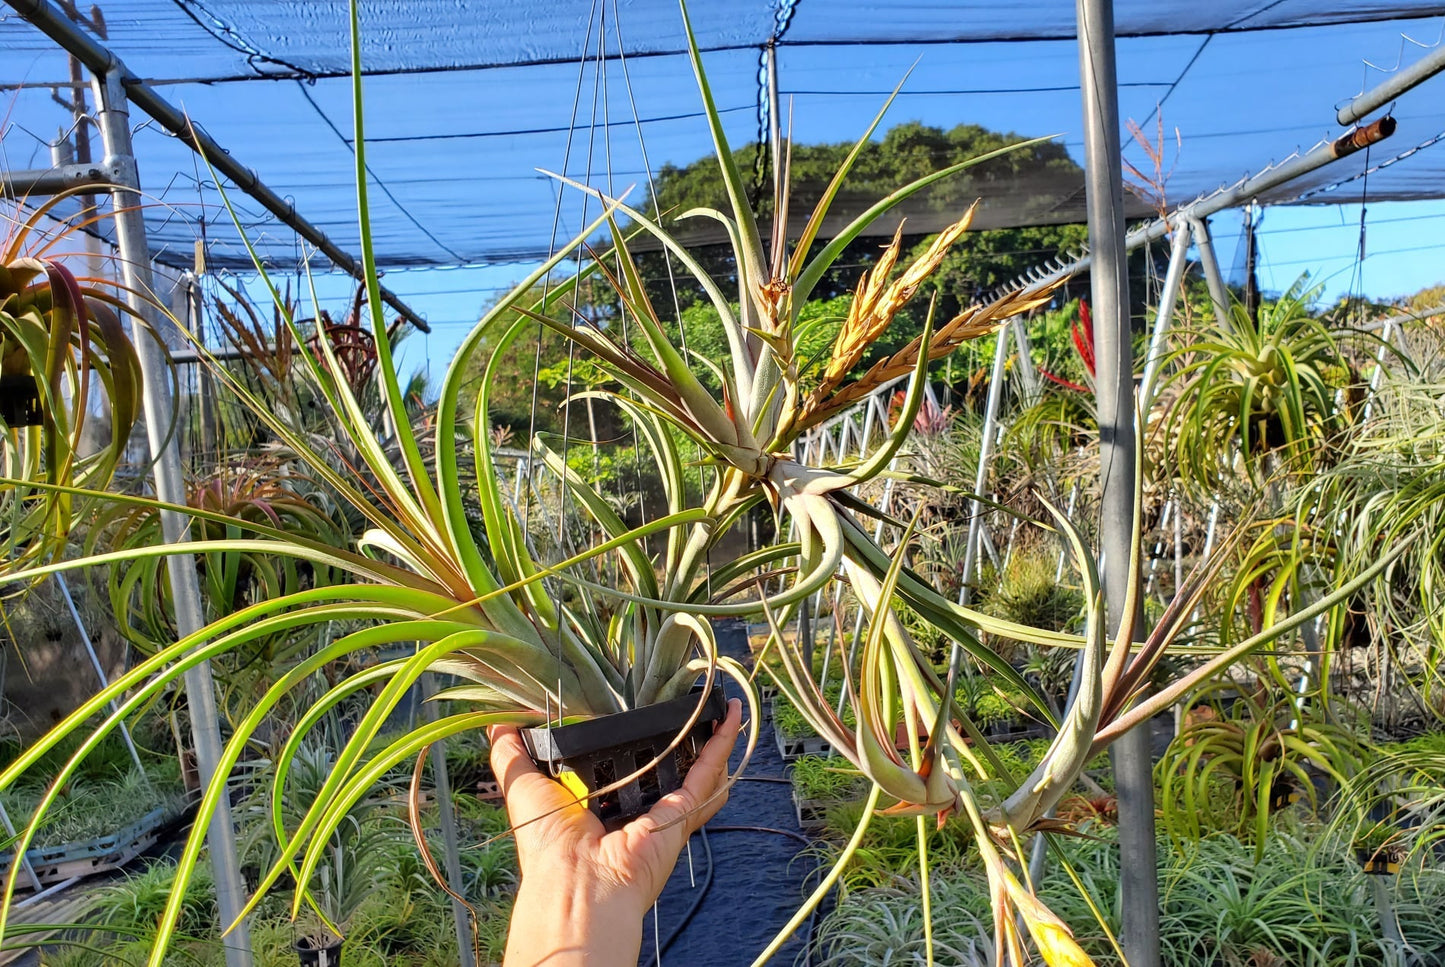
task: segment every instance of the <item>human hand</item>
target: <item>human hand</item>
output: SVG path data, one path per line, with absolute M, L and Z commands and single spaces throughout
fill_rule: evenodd
M 564 787 L 537 770 L 514 727 L 499 727 L 492 732 L 491 764 L 501 784 L 516 841 L 522 880 L 514 909 L 505 960 L 507 967 L 578 965 L 635 965 L 641 941 L 643 915 L 659 896 L 688 838 L 726 803 L 727 762 L 741 724 L 741 701 L 729 701 L 728 711 L 685 778 L 682 788 L 663 797 L 650 811 L 612 833 Z

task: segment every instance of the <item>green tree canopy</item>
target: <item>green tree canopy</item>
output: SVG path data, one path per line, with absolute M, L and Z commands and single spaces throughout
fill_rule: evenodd
M 1012 151 L 942 181 L 909 200 L 904 211 L 905 249 L 925 245 L 936 229 L 957 219 L 975 201 L 1016 206 L 1009 214 L 1021 222 L 1034 221 L 1053 200 L 1053 195 L 1029 196 L 1029 187 L 1082 181 L 1082 172 L 1059 143 L 1042 142 Z M 834 204 L 830 221 L 851 219 L 861 207 L 924 175 L 1024 140 L 1021 136 L 990 131 L 977 125 L 957 125 L 950 130 L 909 121 L 889 129 L 881 139 L 866 143 Z M 952 312 L 1028 269 L 1085 243 L 1087 233 L 1081 225 L 1011 228 L 970 232 L 961 239 L 936 275 L 941 312 Z M 655 197 L 648 199 L 642 210 L 663 212 L 663 224 L 684 237 L 709 238 L 716 224 L 704 219 L 679 220 L 681 216 L 696 208 L 726 209 L 725 190 L 712 157 L 706 157 L 683 167 L 665 165 L 654 180 Z M 789 214 L 795 228 L 805 220 L 853 145 L 846 142 L 792 146 L 789 167 Z M 825 299 L 853 291 L 863 270 L 873 263 L 887 240 L 865 237 L 855 241 L 814 294 Z M 733 276 L 729 245 L 701 247 L 700 259 L 716 276 Z M 758 186 L 755 208 L 765 225 L 772 218 L 773 202 L 770 184 Z M 646 257 L 646 275 L 653 284 L 666 284 L 668 274 L 659 254 Z M 734 160 L 744 172 L 754 170 L 758 145 L 748 144 L 734 150 Z M 702 296 L 700 292 L 681 293 L 684 307 Z

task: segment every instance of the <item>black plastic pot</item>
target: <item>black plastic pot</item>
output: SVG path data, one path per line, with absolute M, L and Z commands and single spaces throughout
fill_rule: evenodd
M 589 792 L 609 786 L 651 762 L 673 741 L 697 708 L 699 696 L 695 694 L 566 726 L 524 729 L 521 733 L 525 746 L 540 769 L 560 778 L 569 772 Z M 587 797 L 587 806 L 611 830 L 644 813 L 665 795 L 681 787 L 682 779 L 713 732 L 713 725 L 726 716 L 726 701 L 722 687 L 716 684 L 707 696 L 700 716 L 688 734 L 655 767 L 614 791 Z
M 17 374 L 8 376 L 0 377 L 0 418 L 8 427 L 36 426 L 44 423 L 37 383 L 33 375 L 27 374 Z
M 297 954 L 301 967 L 340 967 L 342 942 L 340 938 L 320 947 L 314 946 L 309 939 L 304 939 L 294 942 L 293 947 Z
M 1357 860 L 1367 874 L 1378 875 L 1392 875 L 1398 872 L 1400 864 L 1400 857 L 1398 851 L 1390 848 L 1382 848 L 1373 852 L 1369 850 L 1357 848 L 1355 852 Z

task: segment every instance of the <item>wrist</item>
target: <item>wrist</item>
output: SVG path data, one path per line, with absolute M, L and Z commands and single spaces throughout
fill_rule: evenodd
M 505 967 L 631 967 L 636 964 L 641 945 L 643 919 L 646 911 L 640 899 L 622 888 L 580 875 L 578 868 L 536 870 L 525 874 L 518 890 L 507 941 Z

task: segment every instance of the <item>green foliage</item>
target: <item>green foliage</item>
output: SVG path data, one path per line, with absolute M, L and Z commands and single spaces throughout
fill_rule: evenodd
M 992 588 L 987 588 L 979 607 L 984 612 L 1022 625 L 1059 631 L 1075 630 L 1083 615 L 1083 597 L 1080 589 L 1056 580 L 1057 552 L 1044 545 L 1020 550 L 1014 554 Z
M 21 217 L 11 216 L 0 245 L 0 380 L 15 424 L 0 434 L 0 457 L 8 483 L 0 489 L 0 518 L 7 522 L 0 536 L 0 572 L 15 573 L 63 555 L 73 525 L 84 516 L 86 502 L 72 495 L 34 485 L 104 490 L 126 454 L 130 434 L 140 416 L 143 377 L 137 355 L 121 323 L 121 315 L 132 316 L 119 286 L 78 278 L 66 262 L 50 253 L 76 230 L 59 214 L 80 191 L 74 189 L 56 194 Z M 106 410 L 110 425 L 95 435 L 96 410 Z M 48 229 L 54 217 L 66 227 L 56 233 Z
M 1248 482 L 1256 488 L 1275 475 L 1272 466 L 1286 474 L 1301 475 L 1331 463 L 1344 434 L 1354 421 L 1353 399 L 1362 391 L 1358 377 L 1340 342 L 1343 333 L 1310 315 L 1310 303 L 1317 290 L 1309 290 L 1303 277 L 1275 302 L 1260 306 L 1257 322 L 1238 304 L 1232 308 L 1228 325 L 1176 333 L 1182 343 L 1165 361 L 1179 364 L 1166 382 L 1165 392 L 1175 395 L 1163 425 L 1173 474 L 1192 492 L 1207 494 L 1233 483 L 1232 454 L 1239 452 Z M 1336 407 L 1335 396 L 1346 390 L 1346 405 Z
M 159 923 L 171 894 L 177 890 L 183 890 L 182 913 L 177 927 L 182 934 L 195 938 L 216 935 L 219 912 L 209 863 L 199 869 L 197 874 L 181 885 L 176 882 L 176 864 L 162 860 L 151 864 L 139 873 L 129 874 L 120 882 L 101 889 L 90 911 L 96 922 L 108 931 L 123 935 L 152 933 Z
M 1401 962 L 1384 939 L 1368 880 L 1351 859 L 1282 833 L 1272 833 L 1258 860 L 1253 847 L 1225 834 L 1172 845 L 1161 843 L 1159 852 L 1160 938 L 1163 964 L 1179 967 L 1387 967 Z M 1098 967 L 1119 967 L 1123 964 L 1109 938 L 1120 933 L 1118 849 L 1115 841 L 1059 839 L 1062 858 L 1051 852 L 1048 874 L 1039 886 L 1040 897 L 1073 928 L 1077 939 Z M 921 963 L 923 930 L 917 881 L 849 892 L 818 929 L 824 964 Z M 947 869 L 933 875 L 933 929 L 941 963 L 993 965 L 987 882 L 976 871 Z M 1411 878 L 1396 877 L 1394 903 L 1403 936 L 1424 964 L 1445 957 L 1445 930 L 1437 913 L 1445 893 L 1445 872 L 1436 869 Z M 1083 895 L 1060 863 L 1066 861 L 1085 888 Z M 1095 920 L 1096 907 L 1109 931 Z M 1095 827 L 1091 832 L 1108 837 L 1108 831 Z
M 926 963 L 924 915 L 920 884 L 910 881 L 848 893 L 821 925 L 814 962 L 821 967 L 854 967 L 858 965 L 893 965 Z M 992 919 L 984 878 L 955 873 L 931 883 L 933 956 L 936 962 L 957 967 L 995 967 Z
M 917 872 L 919 860 L 917 822 L 912 817 L 877 815 L 872 819 L 861 843 L 843 873 L 840 882 L 846 895 L 852 891 L 873 887 L 898 885 Z M 930 868 L 937 871 L 977 870 L 979 862 L 972 831 L 966 820 L 955 818 L 939 826 L 930 819 L 925 825 Z M 863 803 L 841 803 L 829 809 L 823 837 L 812 850 L 826 866 L 838 859 L 843 843 L 855 830 L 862 815 Z
M 81 843 L 115 833 L 161 808 L 171 815 L 179 814 L 185 797 L 175 759 L 168 766 L 151 767 L 145 774 L 131 766 L 123 775 L 104 779 L 76 777 L 67 783 L 62 796 L 47 810 L 32 847 L 50 847 Z M 20 826 L 30 821 L 45 791 L 44 785 L 38 783 L 0 792 L 0 802 L 13 822 Z
M 860 772 L 844 759 L 836 757 L 803 756 L 792 764 L 790 776 L 795 793 L 799 798 L 807 800 L 851 800 L 859 797 L 867 786 L 867 782 Z
M 960 125 L 948 130 L 907 121 L 890 128 L 880 139 L 866 142 L 845 184 L 839 207 L 853 210 L 950 164 L 1020 141 L 1017 135 L 992 132 L 975 125 Z M 1084 243 L 1082 226 L 1044 227 L 972 232 L 961 241 L 958 255 L 944 261 L 939 270 L 944 313 L 956 312 L 960 302 L 968 302 L 1050 258 Z M 1046 142 L 1007 155 L 930 188 L 911 203 L 911 212 L 954 219 L 979 197 L 990 195 L 994 185 L 1017 179 L 1076 179 L 1079 171 L 1061 144 Z M 655 198 L 637 207 L 650 214 L 656 204 L 664 214 L 663 222 L 685 236 L 697 223 L 673 219 L 696 207 L 728 210 L 728 196 L 714 159 L 705 158 L 683 167 L 665 165 L 654 179 Z M 791 145 L 790 172 L 790 209 L 795 213 L 812 209 L 853 144 Z M 828 299 L 854 290 L 859 265 L 869 265 L 878 252 L 877 241 L 864 238 L 845 250 L 838 269 L 826 276 L 818 294 Z M 722 276 L 730 275 L 732 253 L 703 247 L 704 266 Z M 754 143 L 733 149 L 733 162 L 743 171 L 750 170 L 758 150 Z M 767 192 L 754 200 L 759 217 L 770 216 L 774 203 Z M 928 240 L 911 235 L 906 239 L 917 252 Z M 648 268 L 647 277 L 657 278 L 659 273 Z
M 779 694 L 772 699 L 772 715 L 774 728 L 786 737 L 797 738 L 817 735 L 817 732 L 807 719 L 785 695 Z M 823 689 L 823 695 L 830 707 L 836 709 L 842 693 L 842 683 L 835 679 Z M 845 704 L 841 718 L 847 728 L 852 729 L 856 727 L 855 713 L 850 702 Z
M 1225 717 L 1202 718 L 1181 730 L 1155 768 L 1162 827 L 1177 839 L 1197 839 L 1211 832 L 1227 832 L 1254 843 L 1260 852 L 1266 847 L 1270 817 L 1297 797 L 1317 808 L 1313 772 L 1322 772 L 1341 784 L 1360 767 L 1367 753 L 1367 745 L 1347 727 L 1311 718 L 1287 695 L 1277 697 L 1268 694 L 1240 696 Z

